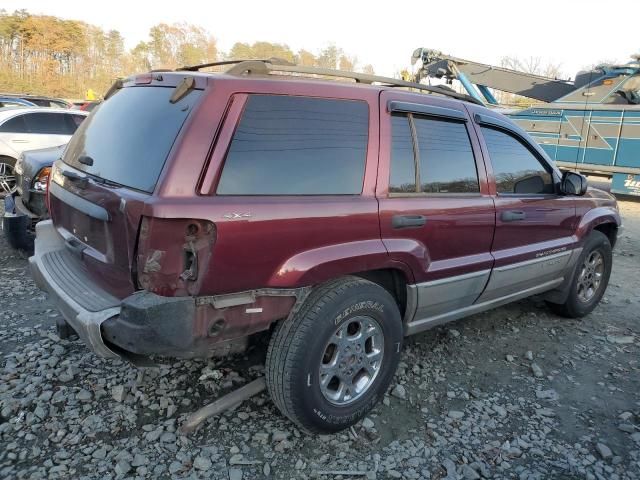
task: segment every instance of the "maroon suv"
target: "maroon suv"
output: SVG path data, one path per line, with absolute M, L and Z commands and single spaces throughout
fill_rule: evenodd
M 531 137 L 505 117 L 444 90 L 412 85 L 435 95 L 397 90 L 408 83 L 356 74 L 358 84 L 303 77 L 310 70 L 248 61 L 221 75 L 186 71 L 146 73 L 123 81 L 77 130 L 64 155 L 53 167 L 49 192 L 51 220 L 39 222 L 32 271 L 39 286 L 49 292 L 68 323 L 97 355 L 110 358 L 155 355 L 202 357 L 241 350 L 252 333 L 272 332 L 265 366 L 268 391 L 279 409 L 301 427 L 318 432 L 336 431 L 355 423 L 383 396 L 393 378 L 405 336 L 534 294 L 543 294 L 554 312 L 577 318 L 592 311 L 602 297 L 612 270 L 612 249 L 622 224 L 615 200 L 605 192 L 586 188 L 586 179 L 577 173 L 561 173 Z M 270 75 L 281 68 L 298 75 Z

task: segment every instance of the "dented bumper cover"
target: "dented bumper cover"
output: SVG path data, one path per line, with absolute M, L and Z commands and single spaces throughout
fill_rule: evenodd
M 270 289 L 207 297 L 165 297 L 142 290 L 124 299 L 118 299 L 102 289 L 91 277 L 77 253 L 67 247 L 63 237 L 58 233 L 50 219 L 37 223 L 34 255 L 29 260 L 32 274 L 38 286 L 48 292 L 65 319 L 92 351 L 104 358 L 126 358 L 131 353 L 139 355 L 162 355 L 187 358 L 202 357 L 231 353 L 243 349 L 247 335 L 267 329 L 273 321 L 287 317 L 304 298 L 307 289 Z

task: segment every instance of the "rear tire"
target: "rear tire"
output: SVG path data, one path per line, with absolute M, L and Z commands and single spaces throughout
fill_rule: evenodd
M 612 265 L 612 249 L 608 237 L 601 232 L 594 230 L 589 235 L 586 240 L 581 254 L 577 261 L 568 296 L 565 302 L 561 304 L 547 302 L 548 306 L 556 314 L 569 318 L 580 318 L 590 313 L 597 306 L 605 292 L 610 277 Z
M 400 358 L 403 336 L 402 320 L 395 300 L 385 289 L 374 283 L 357 277 L 346 277 L 331 281 L 316 288 L 294 316 L 278 324 L 271 339 L 266 360 L 266 376 L 267 388 L 274 402 L 282 413 L 304 430 L 316 433 L 336 432 L 355 424 L 383 397 L 394 375 Z

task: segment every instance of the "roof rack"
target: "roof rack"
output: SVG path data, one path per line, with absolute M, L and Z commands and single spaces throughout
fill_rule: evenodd
M 234 65 L 243 63 L 248 61 L 251 62 L 258 62 L 269 63 L 275 65 L 286 65 L 295 66 L 295 64 L 283 59 L 275 57 L 272 57 L 268 59 L 241 59 L 212 62 L 208 63 L 200 64 L 189 66 L 184 66 L 175 70 L 180 71 L 198 71 L 204 68 L 219 66 Z
M 218 66 L 233 65 L 223 73 L 237 76 L 254 74 L 265 75 L 275 72 L 285 72 L 339 78 L 354 79 L 357 83 L 374 84 L 380 84 L 384 86 L 410 88 L 430 93 L 437 94 L 482 105 L 479 101 L 469 95 L 456 92 L 445 86 L 431 86 L 387 77 L 347 71 L 315 67 L 300 66 L 279 58 L 272 58 L 268 59 L 231 60 L 181 67 L 178 71 L 198 71 L 203 68 Z

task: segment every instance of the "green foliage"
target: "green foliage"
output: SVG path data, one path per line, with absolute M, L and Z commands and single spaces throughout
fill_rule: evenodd
M 201 27 L 184 23 L 161 23 L 150 28 L 148 38 L 127 52 L 124 46 L 124 37 L 116 30 L 104 30 L 99 27 L 75 20 L 66 20 L 52 16 L 32 15 L 25 10 L 17 10 L 11 14 L 0 8 L 0 91 L 55 95 L 70 98 L 82 98 L 89 87 L 97 92 L 105 92 L 117 78 L 152 69 L 171 68 L 215 61 L 219 58 L 232 59 L 269 58 L 276 57 L 302 65 L 353 70 L 357 67 L 357 58 L 346 54 L 333 44 L 316 54 L 304 49 L 294 53 L 288 45 L 261 41 L 251 44 L 237 42 L 226 55 L 218 51 L 216 40 L 211 34 Z M 367 73 L 374 73 L 370 64 L 362 69 Z

